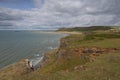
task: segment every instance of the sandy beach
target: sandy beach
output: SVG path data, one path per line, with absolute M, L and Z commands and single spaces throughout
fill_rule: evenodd
M 55 34 L 69 34 L 67 35 L 72 34 L 82 34 L 82 32 L 77 32 L 73 31 L 75 32 L 62 31 L 58 31 L 50 32 L 52 31 L 45 32 L 47 31 L 42 31 L 42 33 L 46 33 Z

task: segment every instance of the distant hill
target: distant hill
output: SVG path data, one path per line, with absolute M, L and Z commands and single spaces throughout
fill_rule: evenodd
M 112 27 L 106 26 L 92 26 L 90 27 L 80 27 L 68 28 L 61 28 L 57 31 L 91 31 L 104 30 L 108 30 L 112 29 Z

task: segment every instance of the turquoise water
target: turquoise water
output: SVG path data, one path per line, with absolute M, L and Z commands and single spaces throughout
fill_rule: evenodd
M 8 65 L 16 62 L 20 60 L 25 58 L 34 57 L 36 55 L 42 56 L 44 52 L 48 51 L 55 48 L 59 46 L 59 41 L 61 37 L 66 36 L 63 34 L 48 33 L 37 31 L 0 31 L 0 68 L 4 67 Z

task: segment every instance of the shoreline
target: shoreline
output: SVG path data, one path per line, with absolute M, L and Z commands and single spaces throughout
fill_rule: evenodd
M 58 32 L 54 31 L 53 32 L 51 31 L 48 32 L 44 31 L 40 31 L 40 33 L 44 33 L 55 34 L 65 34 L 65 36 L 61 37 L 63 38 L 70 35 L 82 34 L 81 32 L 77 32 L 73 31 L 75 32 L 62 31 L 56 31 Z M 0 69 L 0 70 L 5 69 L 18 63 L 26 59 L 27 58 L 24 58 L 18 61 L 8 65 L 1 68 Z M 53 49 L 48 52 L 55 50 L 56 49 Z M 59 44 L 57 48 L 59 48 L 60 44 Z M 45 55 L 41 56 L 41 57 L 45 57 L 43 56 Z M 60 39 L 61 39 L 62 38 L 60 38 Z M 60 40 L 59 41 L 60 43 Z M 46 53 L 46 52 L 45 51 L 45 53 Z
M 52 31 L 54 32 L 50 31 L 48 32 L 44 31 L 40 31 L 40 33 L 44 33 L 53 34 L 66 34 L 64 36 L 59 39 L 59 43 L 60 41 L 60 39 L 64 37 L 69 35 L 70 34 L 74 34 L 69 32 L 68 33 L 66 32 L 58 32 Z M 3 70 L 13 66 L 17 64 L 26 60 L 28 58 L 22 58 L 22 59 L 13 63 L 6 66 L 0 68 L 0 70 Z M 59 48 L 60 44 L 57 46 L 57 47 L 48 51 L 47 52 L 53 51 L 58 48 Z M 39 58 L 44 57 L 44 55 L 46 52 L 44 52 L 42 56 Z M 42 60 L 41 59 L 41 61 L 42 61 Z
M 68 34 L 84 34 L 82 32 L 78 32 L 74 31 L 73 32 L 63 31 L 58 31 L 55 33 L 59 33 Z
M 39 33 L 43 33 L 56 34 L 69 34 L 67 35 L 74 34 L 72 35 L 77 34 L 84 34 L 82 32 L 72 31 L 73 32 L 65 31 L 34 31 L 32 32 Z
M 82 32 L 78 32 L 74 31 L 73 32 L 63 31 L 52 31 L 54 32 L 50 31 L 48 32 L 44 31 L 41 31 L 41 33 L 45 33 L 56 34 L 64 34 L 69 35 L 80 34 L 84 34 Z

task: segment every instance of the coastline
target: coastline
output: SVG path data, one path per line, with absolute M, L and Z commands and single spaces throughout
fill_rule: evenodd
M 78 32 L 74 31 L 70 32 L 66 31 L 57 31 L 56 33 L 68 34 L 84 34 L 82 32 Z
M 1 53 L 0 54 L 2 55 L 0 59 L 0 69 L 1 69 L 8 66 L 12 64 L 14 64 L 22 59 L 27 58 L 32 58 L 32 56 L 36 56 L 33 54 L 40 54 L 42 56 L 43 53 L 59 46 L 59 39 L 62 37 L 64 37 L 64 34 L 59 34 L 51 32 L 51 34 L 46 32 L 41 33 L 25 32 L 15 32 L 11 31 L 13 32 L 10 31 L 10 32 L 3 32 L 0 36 L 2 35 L 4 36 L 4 33 L 6 34 L 5 35 L 8 35 L 9 33 L 10 37 L 9 36 L 7 40 L 7 36 L 4 37 L 3 38 L 1 42 L 0 43 L 1 44 L 3 45 L 0 46 L 1 50 L 0 48 Z M 20 38 L 16 37 L 17 34 L 19 36 L 20 34 Z M 26 38 L 21 38 L 25 36 L 23 35 L 24 33 Z M 46 37 L 42 37 L 43 34 L 43 36 L 45 35 Z M 14 56 L 18 55 L 17 58 Z M 14 35 L 10 35 L 13 34 L 15 34 L 15 38 Z M 10 40 L 7 42 L 5 41 Z M 9 38 L 12 37 L 14 38 Z M 51 38 L 46 38 L 49 37 Z M 3 39 L 6 38 L 5 40 Z M 44 42 L 46 41 L 47 43 Z M 42 42 L 43 40 L 43 44 Z M 2 51 L 3 49 L 3 53 Z M 33 36 L 30 36 L 31 35 Z M 48 39 L 50 40 L 47 40 Z M 23 46 L 24 45 L 26 46 Z M 8 59 L 10 60 L 7 60 Z
M 80 38 L 82 37 L 80 35 L 78 35 L 78 33 L 75 32 L 75 33 L 71 33 L 71 32 L 59 32 L 63 34 L 63 33 L 67 33 L 67 35 L 69 35 L 69 37 L 65 37 L 65 38 L 60 39 L 60 43 L 58 49 L 54 51 L 54 49 L 49 51 L 48 52 L 44 53 L 43 57 L 44 56 L 44 58 L 42 64 L 43 65 L 42 68 L 35 71 L 33 72 L 29 70 L 28 69 L 27 67 L 26 68 L 22 61 L 22 63 L 23 66 L 20 67 L 17 67 L 17 69 L 12 69 L 12 70 L 9 70 L 10 68 L 8 69 L 9 71 L 8 72 L 7 74 L 10 73 L 10 71 L 14 70 L 13 71 L 16 70 L 15 72 L 13 72 L 13 74 L 11 76 L 16 75 L 17 70 L 19 72 L 19 68 L 22 68 L 23 71 L 20 72 L 20 73 L 17 73 L 18 74 L 18 77 L 21 77 L 21 79 L 24 79 L 25 78 L 25 80 L 37 80 L 38 78 L 42 78 L 42 79 L 46 80 L 46 79 L 52 80 L 53 78 L 56 80 L 59 80 L 60 78 L 58 79 L 60 75 L 60 74 L 62 79 L 61 80 L 63 80 L 65 76 L 64 76 L 64 74 L 68 76 L 67 79 L 71 79 L 71 80 L 74 80 L 74 77 L 78 77 L 79 80 L 79 76 L 81 79 L 86 80 L 86 79 L 89 79 L 87 76 L 85 77 L 80 75 L 86 75 L 87 72 L 89 75 L 91 75 L 91 71 L 93 71 L 94 74 L 96 78 L 97 77 L 97 80 L 99 80 L 99 77 L 104 75 L 102 75 L 102 71 L 105 72 L 103 71 L 103 68 L 106 70 L 109 70 L 109 72 L 114 73 L 118 75 L 117 73 L 115 73 L 116 72 L 115 69 L 113 68 L 114 66 L 113 64 L 114 62 L 112 63 L 111 61 L 109 62 L 109 61 L 112 58 L 113 61 L 115 59 L 115 60 L 118 64 L 119 60 L 116 59 L 120 59 L 120 58 L 117 58 L 118 55 L 119 55 L 119 52 L 116 52 L 116 50 L 118 50 L 118 48 L 120 47 L 119 42 L 120 40 L 119 38 L 117 39 L 112 38 L 112 39 L 106 38 L 106 39 L 95 39 L 95 40 L 91 41 L 91 38 L 86 38 L 90 40 L 83 39 L 82 41 Z M 101 71 L 100 76 L 99 75 L 96 75 L 97 72 L 95 72 L 99 70 Z M 114 44 L 108 45 L 114 41 Z M 16 65 L 13 66 L 19 66 L 17 65 L 20 62 L 16 63 Z M 70 74 L 73 74 L 73 77 L 70 77 Z M 83 55 L 83 53 L 87 54 L 87 56 Z M 111 65 L 111 67 L 107 67 L 108 65 Z M 6 70 L 6 68 L 5 71 L 3 70 L 3 73 L 5 73 Z M 56 75 L 56 73 L 59 73 L 60 75 Z M 107 76 L 107 74 L 109 74 L 109 73 L 105 74 L 105 76 Z M 105 77 L 101 77 L 101 80 Z M 114 78 L 114 76 L 113 76 L 113 79 L 117 78 L 116 77 Z M 97 65 L 101 65 L 101 66 L 97 66 Z M 2 76 L 6 75 L 6 74 L 2 75 Z M 77 71 L 78 75 L 76 74 Z M 54 32 L 51 33 L 54 34 Z M 91 37 L 91 36 L 88 36 L 88 37 Z M 114 44 L 117 44 L 117 45 L 114 45 Z M 89 50 L 90 50 L 90 53 L 89 53 Z M 103 67 L 102 69 L 101 66 Z M 79 41 L 81 41 L 80 43 Z M 113 56 L 115 56 L 114 58 Z M 112 71 L 111 69 L 113 69 Z M 85 74 L 83 74 L 85 72 Z M 25 73 L 26 75 L 24 75 Z M 18 78 L 16 77 L 16 79 Z M 114 53 L 115 50 L 115 53 Z
M 76 32 L 61 32 L 51 31 L 53 32 L 49 31 L 50 32 L 42 31 L 37 31 L 41 33 L 54 34 L 64 34 L 66 35 L 62 37 L 62 38 L 71 34 L 76 34 Z M 8 68 L 12 67 L 20 63 L 23 63 L 26 64 L 25 60 L 27 59 L 25 58 L 22 59 L 18 61 L 8 65 L 4 67 L 0 68 L 0 70 L 4 70 Z M 48 52 L 48 53 L 55 50 L 56 48 L 51 50 Z M 60 44 L 58 45 L 57 49 L 58 47 L 59 49 Z M 44 57 L 44 55 L 42 56 L 39 58 Z M 46 53 L 45 51 L 44 54 Z M 60 39 L 61 39 L 61 38 L 60 37 Z M 60 40 L 59 39 L 59 41 L 60 41 Z M 42 60 L 41 59 L 41 61 L 42 61 Z M 22 65 L 23 65 L 24 64 L 22 64 Z
M 70 35 L 81 35 L 83 33 L 79 32 L 74 32 L 76 31 L 72 32 L 64 31 L 59 31 L 57 32 L 41 32 L 43 33 L 56 34 L 64 34 L 66 35 L 59 40 L 59 41 L 63 38 Z M 34 70 L 39 69 L 47 63 L 43 60 L 46 60 L 45 56 L 46 56 L 45 52 L 44 55 L 39 58 L 43 58 L 39 61 L 39 67 L 37 68 L 34 67 L 38 65 L 32 65 L 35 66 L 31 68 L 34 68 L 36 69 Z M 59 46 L 62 44 L 59 44 L 58 48 L 61 48 Z M 52 50 L 50 51 L 52 51 L 56 50 L 54 49 Z M 48 53 L 49 55 L 50 50 Z M 28 67 L 30 68 L 32 67 Z M 31 62 L 31 61 L 30 60 L 30 62 Z M 44 62 L 45 62 L 45 63 L 44 64 Z
M 53 34 L 64 34 L 66 35 L 61 38 L 63 38 L 70 35 L 81 34 L 83 34 L 81 32 L 77 32 L 73 31 L 75 32 L 62 31 L 51 31 L 53 32 L 49 31 L 49 32 L 44 31 L 40 31 L 40 33 L 44 33 Z M 22 59 L 16 62 L 6 66 L 2 68 L 0 68 L 0 70 L 3 70 L 13 66 L 20 62 L 26 63 L 25 60 L 27 59 L 23 58 L 25 59 Z M 54 51 L 56 48 L 51 50 L 48 52 L 53 51 Z M 58 49 L 60 45 L 59 43 L 59 46 L 57 47 Z M 43 56 L 45 55 L 41 56 L 41 57 L 45 57 Z M 60 39 L 59 42 L 61 39 L 60 37 Z M 45 53 L 46 53 L 46 52 L 45 51 Z
M 69 34 L 67 35 L 74 34 L 84 34 L 82 32 L 72 31 L 73 32 L 63 31 L 37 31 L 37 33 L 42 33 L 55 34 Z

